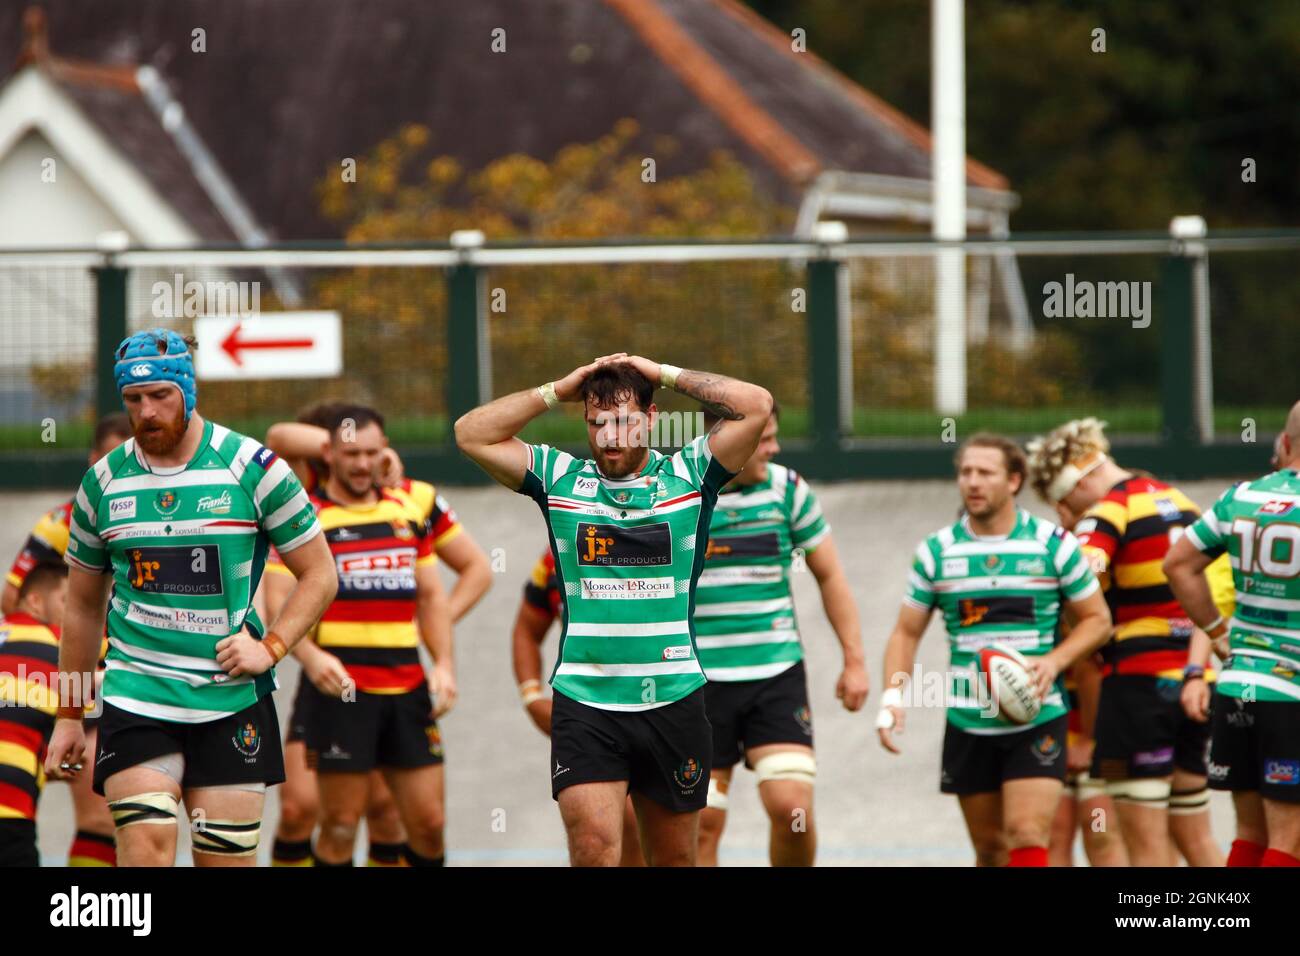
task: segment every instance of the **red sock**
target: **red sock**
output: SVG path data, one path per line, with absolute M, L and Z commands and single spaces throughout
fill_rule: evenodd
M 1013 867 L 1048 867 L 1048 849 L 1044 847 L 1022 847 L 1010 849 L 1008 866 Z
M 1292 855 L 1280 850 L 1269 848 L 1264 852 L 1260 866 L 1265 867 L 1300 867 L 1300 859 Z
M 1237 839 L 1233 841 L 1226 865 L 1230 867 L 1259 867 L 1264 856 L 1266 848 L 1259 844 L 1247 840 Z

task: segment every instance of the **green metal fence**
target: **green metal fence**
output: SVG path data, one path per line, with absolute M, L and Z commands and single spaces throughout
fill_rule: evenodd
M 157 291 L 175 283 L 256 283 L 263 315 L 289 308 L 337 310 L 343 317 L 344 370 L 341 378 L 200 382 L 200 406 L 206 415 L 255 436 L 313 400 L 349 397 L 384 409 L 393 441 L 417 472 L 453 482 L 483 479 L 450 443 L 450 422 L 483 400 L 555 378 L 597 354 L 622 350 L 760 381 L 782 401 L 783 460 L 819 479 L 950 475 L 954 444 L 978 428 L 992 428 L 1023 439 L 1083 413 L 1106 418 L 1124 462 L 1179 478 L 1261 472 L 1293 392 L 1300 336 L 1288 310 L 1300 283 L 1299 232 L 1225 234 L 1190 244 L 1157 235 L 1028 237 L 947 245 L 964 250 L 967 276 L 966 407 L 959 411 L 934 409 L 935 362 L 934 242 L 896 238 L 828 244 L 788 241 L 521 246 L 358 248 L 329 245 L 243 250 L 203 249 L 0 253 L 0 486 L 65 487 L 78 479 L 95 414 L 121 408 L 111 377 L 112 348 L 127 332 L 160 324 L 188 331 L 210 302 L 181 307 Z M 1053 287 L 1144 290 L 1123 315 L 1065 314 L 1050 303 Z M 526 436 L 580 448 L 585 438 L 580 418 L 558 411 L 532 424 Z M 688 402 L 660 393 L 664 408 L 690 410 Z

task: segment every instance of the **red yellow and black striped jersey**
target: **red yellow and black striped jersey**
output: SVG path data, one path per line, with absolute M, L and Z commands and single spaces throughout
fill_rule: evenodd
M 1105 672 L 1180 678 L 1187 661 L 1192 622 L 1176 599 L 1163 572 L 1163 561 L 1172 544 L 1200 515 L 1199 507 L 1178 489 L 1151 477 L 1137 476 L 1119 482 L 1079 520 L 1074 529 L 1085 554 L 1101 580 L 1115 624 L 1112 640 L 1101 649 Z M 1222 575 L 1222 567 L 1207 572 L 1217 599 L 1223 588 L 1213 586 L 1216 575 Z
M 47 746 L 55 723 L 58 704 L 58 629 L 44 624 L 27 614 L 17 611 L 0 621 L 0 819 L 35 819 L 37 800 L 45 781 L 43 766 Z
M 71 499 L 43 515 L 33 528 L 5 579 L 16 588 L 20 588 L 28 573 L 38 563 L 63 563 L 69 540 L 72 503 Z
M 346 505 L 332 501 L 321 487 L 309 495 L 336 563 L 339 580 L 338 595 L 325 612 L 313 635 L 320 646 L 339 658 L 359 690 L 368 693 L 402 693 L 420 686 L 425 677 L 418 650 L 420 642 L 416 620 L 416 568 L 436 561 L 434 517 L 425 504 L 401 488 L 378 489 L 379 499 L 372 504 Z M 268 573 L 290 573 L 275 553 L 266 564 Z
M 554 620 L 563 614 L 563 596 L 558 582 L 553 554 L 548 549 L 537 561 L 524 588 L 524 602 L 547 616 L 548 620 Z

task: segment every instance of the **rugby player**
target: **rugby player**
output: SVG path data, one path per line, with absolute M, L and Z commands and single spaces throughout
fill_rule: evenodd
M 813 864 L 817 847 L 813 816 L 813 787 L 816 770 L 807 680 L 793 600 L 791 570 L 796 561 L 811 570 L 819 585 L 823 606 L 842 648 L 844 663 L 835 694 L 851 713 L 860 710 L 867 696 L 868 683 L 858 610 L 821 508 L 806 479 L 772 459 L 778 452 L 779 407 L 775 403 L 756 450 L 734 480 L 723 488 L 713 513 L 704 569 L 699 579 L 694 617 L 700 662 L 708 681 L 704 696 L 714 742 L 707 808 L 700 815 L 700 865 L 716 865 L 734 765 L 741 760 L 756 773 L 761 800 L 770 820 L 769 856 L 773 866 Z M 704 424 L 711 429 L 719 419 L 706 410 Z
M 450 504 L 432 484 L 405 477 L 402 460 L 391 447 L 382 448 L 375 480 L 380 487 L 404 491 L 415 499 L 432 528 L 434 548 L 438 557 L 457 577 L 448 599 L 454 625 L 481 600 L 493 583 L 488 556 L 460 522 Z M 279 792 L 280 810 L 272 856 L 273 866 L 308 866 L 312 863 L 311 840 L 318 818 L 318 785 L 314 771 L 307 766 L 304 733 L 306 683 L 312 679 L 305 673 L 300 678 L 284 746 L 286 779 Z M 324 402 L 303 410 L 295 422 L 274 423 L 267 433 L 267 445 L 288 462 L 310 491 L 329 478 L 321 449 L 330 443 L 330 434 L 348 406 L 340 402 Z M 403 848 L 406 841 L 396 805 L 380 771 L 372 770 L 366 812 L 369 866 L 394 866 L 404 864 Z M 292 579 L 282 565 L 271 560 L 263 589 L 269 601 L 281 601 Z M 295 657 L 315 662 L 305 641 L 295 649 Z
M 113 818 L 103 797 L 93 792 L 89 773 L 69 780 L 75 818 L 75 833 L 66 864 L 73 867 L 113 866 L 115 862 Z M 0 611 L 7 615 L 16 608 L 20 589 L 28 570 L 42 562 L 63 562 L 67 546 L 73 501 L 69 499 L 43 516 L 34 527 L 8 573 L 0 603 Z M 95 426 L 88 464 L 93 464 L 131 436 L 130 422 L 124 413 L 113 413 L 101 419 Z M 96 746 L 97 710 L 93 707 L 88 710 L 85 725 L 87 751 L 93 752 Z M 107 647 L 104 639 L 98 667 L 101 674 Z
M 1180 490 L 1156 479 L 1127 471 L 1111 459 L 1102 421 L 1087 418 L 1066 423 L 1029 446 L 1030 483 L 1044 500 L 1081 516 L 1074 530 L 1094 572 L 1099 575 L 1116 629 L 1102 651 L 1102 679 L 1093 734 L 1095 742 L 1090 775 L 1104 781 L 1116 804 L 1117 815 L 1132 866 L 1167 866 L 1173 861 L 1173 845 L 1194 866 L 1221 866 L 1224 858 L 1211 833 L 1205 760 L 1210 725 L 1187 717 L 1179 701 L 1193 625 L 1171 591 L 1160 565 L 1171 544 L 1199 515 L 1199 508 Z
M 1175 596 L 1210 640 L 1196 643 L 1187 670 L 1185 699 L 1200 697 L 1195 706 L 1203 713 L 1209 641 L 1224 663 L 1213 694 L 1209 787 L 1232 792 L 1236 816 L 1236 835 L 1227 860 L 1229 866 L 1300 866 L 1300 471 L 1300 405 L 1291 407 L 1278 447 L 1279 469 L 1265 476 L 1231 485 L 1171 548 L 1162 565 Z M 1231 561 L 1236 593 L 1235 613 L 1226 622 L 1214 601 L 1205 569 L 1225 552 Z
M 39 866 L 36 826 L 37 804 L 45 779 L 41 769 L 41 755 L 53 732 L 58 706 L 58 640 L 67 588 L 67 568 L 64 563 L 39 562 L 26 568 L 16 608 L 0 622 L 0 866 Z
M 544 513 L 565 597 L 565 617 L 553 686 L 551 782 L 567 832 L 571 863 L 614 866 L 620 860 L 624 800 L 631 791 L 646 858 L 649 865 L 695 865 L 698 841 L 698 812 L 705 804 L 712 746 L 702 689 L 706 681 L 696 653 L 692 610 L 717 494 L 751 456 L 771 415 L 772 395 L 757 385 L 617 353 L 581 366 L 557 381 L 500 398 L 461 417 L 454 426 L 458 446 L 502 485 L 532 497 Z M 672 388 L 715 409 L 724 421 L 671 457 L 649 448 L 649 432 L 658 411 L 652 400 L 656 385 Z M 583 460 L 546 445 L 528 445 L 515 437 L 532 419 L 563 402 L 582 403 L 592 458 Z
M 918 646 L 935 607 L 943 612 L 951 646 L 947 716 L 940 790 L 957 795 L 979 866 L 1047 866 L 1050 825 L 1059 802 L 1066 771 L 1067 710 L 1057 675 L 1099 648 L 1109 635 L 1111 619 L 1097 582 L 1071 533 L 1016 507 L 1015 498 L 1026 478 L 1026 459 L 1018 446 L 1002 436 L 978 434 L 965 441 L 957 453 L 958 484 L 967 514 L 956 523 L 927 537 L 916 550 L 905 598 L 885 652 L 885 673 L 890 676 L 877 723 L 882 745 L 892 753 L 900 752 L 893 736 L 904 728 L 903 687 L 909 682 Z M 1027 658 L 1043 706 L 1028 725 L 1015 724 L 989 704 L 977 667 L 978 651 L 993 642 L 1009 645 Z M 1063 641 L 1056 641 L 1062 598 L 1077 621 Z
M 540 648 L 552 623 L 563 615 L 563 600 L 555 568 L 554 556 L 548 550 L 538 559 L 525 586 L 512 634 L 512 662 L 520 697 L 526 712 L 540 731 L 549 738 L 551 732 L 552 700 L 545 695 L 542 689 Z M 641 867 L 646 865 L 641 850 L 634 807 L 630 796 L 625 802 L 621 856 L 619 865 L 623 867 Z
M 1092 867 L 1123 867 L 1129 865 L 1127 851 L 1118 827 L 1112 828 L 1108 823 L 1116 819 L 1113 800 L 1106 791 L 1105 783 L 1089 775 L 1094 745 L 1092 736 L 1101 677 L 1099 656 L 1080 658 L 1064 675 L 1063 682 L 1068 707 L 1067 772 L 1064 789 L 1053 824 L 1049 849 L 1049 866 L 1072 866 L 1075 830 L 1081 834 L 1085 856 Z M 1056 509 L 1060 525 L 1071 532 L 1080 517 L 1058 502 Z
M 102 690 L 103 710 L 94 770 L 94 790 L 106 796 L 115 819 L 119 865 L 168 865 L 175 861 L 178 807 L 182 798 L 192 819 L 194 863 L 199 866 L 254 865 L 266 786 L 283 780 L 281 748 L 273 699 L 274 665 L 314 625 L 338 588 L 334 564 L 309 501 L 296 477 L 270 450 L 198 415 L 191 343 L 172 330 L 154 329 L 127 337 L 116 349 L 115 375 L 135 436 L 96 463 L 85 476 L 74 502 L 66 560 L 72 570 L 60 654 L 60 679 L 72 688 L 92 670 L 107 616 L 110 648 Z M 76 775 L 87 761 L 81 699 L 62 699 L 45 769 L 55 779 Z M 298 576 L 298 585 L 269 629 L 251 606 L 270 543 Z
M 298 656 L 305 669 L 294 718 L 302 724 L 307 766 L 317 771 L 320 825 L 314 853 L 315 866 L 351 866 L 357 826 L 366 809 L 372 771 L 381 769 L 407 835 L 401 854 L 412 867 L 443 865 L 443 752 L 436 717 L 450 710 L 456 698 L 449 605 L 437 571 L 432 518 L 410 493 L 401 488 L 383 489 L 375 485 L 376 468 L 386 443 L 382 415 L 365 406 L 341 406 L 322 454 L 329 477 L 310 495 L 340 574 L 339 595 L 323 616 L 312 641 L 302 643 Z M 434 669 L 426 676 L 418 652 L 422 640 L 433 655 Z M 268 608 L 279 602 L 274 589 L 268 593 Z

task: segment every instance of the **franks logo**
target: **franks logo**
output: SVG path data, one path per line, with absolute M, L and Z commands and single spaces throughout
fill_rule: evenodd
M 232 743 L 239 752 L 247 757 L 254 757 L 260 749 L 262 739 L 256 726 L 251 722 L 246 722 L 232 739 Z
M 218 496 L 208 495 L 200 498 L 195 510 L 201 513 L 208 513 L 220 515 L 229 513 L 232 506 L 232 499 L 228 490 L 223 492 Z
M 179 499 L 175 492 L 168 490 L 163 490 L 158 493 L 154 501 L 154 508 L 162 515 L 169 516 L 175 512 L 179 505 Z
M 961 616 L 961 627 L 969 627 L 981 623 L 990 609 L 989 605 L 977 603 L 974 599 L 962 599 L 959 604 Z
M 1260 506 L 1256 513 L 1258 514 L 1277 515 L 1282 515 L 1287 513 L 1293 509 L 1293 502 L 1289 501 L 1276 500 L 1272 500 Z
M 667 522 L 631 528 L 625 528 L 614 525 L 580 522 L 577 527 L 576 548 L 579 564 L 612 567 L 628 567 L 658 565 L 672 564 L 671 534 Z
M 1044 733 L 1035 740 L 1033 744 L 1034 756 L 1045 766 L 1051 764 L 1061 752 L 1062 748 L 1061 741 L 1049 733 Z
M 703 766 L 692 756 L 682 763 L 673 773 L 673 777 L 678 786 L 686 793 L 690 793 L 701 781 L 703 777 Z
M 795 710 L 793 715 L 795 720 L 803 730 L 807 734 L 811 735 L 812 731 L 811 720 L 811 712 L 809 707 L 805 705 Z

